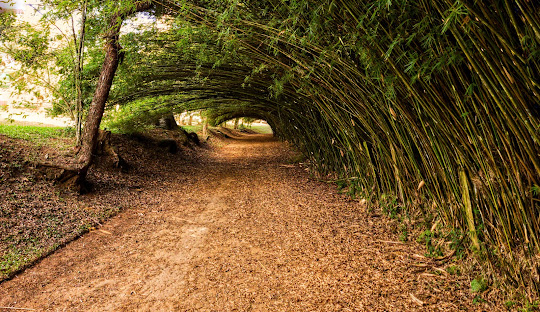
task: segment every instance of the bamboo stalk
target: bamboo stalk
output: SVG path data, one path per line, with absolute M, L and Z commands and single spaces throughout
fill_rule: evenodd
M 469 188 L 468 178 L 465 170 L 459 170 L 459 178 L 461 183 L 462 193 L 462 200 L 464 208 L 468 226 L 469 232 L 469 236 L 473 244 L 474 248 L 478 251 L 480 250 L 480 247 L 475 225 L 474 217 L 470 195 Z

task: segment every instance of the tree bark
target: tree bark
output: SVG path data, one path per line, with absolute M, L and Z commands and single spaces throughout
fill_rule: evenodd
M 96 88 L 87 116 L 81 140 L 81 146 L 76 163 L 59 167 L 65 170 L 62 180 L 67 183 L 66 187 L 78 189 L 81 192 L 81 186 L 84 182 L 89 168 L 92 162 L 99 134 L 99 128 L 112 84 L 119 62 L 119 52 L 121 48 L 119 44 L 119 36 L 122 22 L 124 18 L 131 14 L 149 9 L 152 3 L 151 1 L 138 1 L 131 7 L 112 16 L 109 24 L 109 28 L 105 36 L 105 44 L 104 48 L 106 55 L 100 72 L 100 76 Z
M 203 141 L 207 141 L 208 137 L 208 117 L 204 116 L 206 117 L 203 117 L 203 121 L 202 136 Z
M 156 123 L 156 127 L 157 126 L 163 129 L 170 130 L 177 130 L 179 127 L 174 117 L 174 115 L 172 112 L 162 116 Z
M 85 0 L 84 5 L 81 11 L 82 16 L 81 19 L 81 26 L 78 40 L 74 28 L 74 23 L 72 18 L 72 23 L 73 37 L 76 48 L 76 54 L 77 58 L 75 66 L 75 81 L 77 94 L 76 105 L 76 138 L 77 146 L 81 145 L 82 133 L 83 105 L 82 92 L 82 83 L 83 59 L 84 47 L 85 35 L 85 31 L 87 12 L 87 0 Z

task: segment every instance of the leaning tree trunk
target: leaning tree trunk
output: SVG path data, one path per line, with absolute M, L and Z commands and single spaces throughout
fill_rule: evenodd
M 119 37 L 121 25 L 124 18 L 128 15 L 148 9 L 151 5 L 152 1 L 136 2 L 134 6 L 129 9 L 114 15 L 111 20 L 107 34 L 104 36 L 105 40 L 105 48 L 106 54 L 94 95 L 87 116 L 81 140 L 81 147 L 79 151 L 77 161 L 74 165 L 66 166 L 62 166 L 64 172 L 59 180 L 65 187 L 81 191 L 89 168 L 92 163 L 99 135 L 99 126 L 104 112 L 105 106 L 119 62 L 119 53 L 121 49 L 119 42 Z

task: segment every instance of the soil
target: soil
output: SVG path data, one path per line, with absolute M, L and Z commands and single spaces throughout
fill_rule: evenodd
M 227 145 L 200 155 L 182 153 L 171 155 L 156 149 L 149 155 L 142 145 L 132 144 L 129 149 L 137 151 L 124 157 L 137 169 L 129 174 L 120 173 L 116 176 L 94 175 L 97 193 L 81 196 L 85 202 L 115 200 L 123 208 L 116 216 L 60 249 L 17 276 L 0 284 L 0 307 L 32 309 L 43 311 L 459 311 L 495 311 L 503 308 L 489 302 L 473 303 L 468 277 L 446 273 L 445 264 L 425 257 L 424 247 L 415 242 L 401 242 L 381 212 L 368 210 L 363 204 L 338 193 L 333 185 L 313 179 L 301 165 L 288 163 L 294 155 L 287 146 L 266 135 L 244 134 L 230 139 Z

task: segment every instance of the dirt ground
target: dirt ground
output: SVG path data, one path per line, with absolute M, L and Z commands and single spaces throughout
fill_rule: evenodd
M 413 242 L 402 243 L 388 228 L 387 219 L 375 211 L 369 211 L 359 202 L 338 194 L 334 186 L 312 179 L 301 166 L 288 164 L 291 154 L 286 145 L 264 135 L 244 135 L 195 163 L 146 177 L 148 183 L 130 187 L 125 199 L 131 206 L 98 228 L 69 244 L 13 279 L 0 284 L 0 307 L 32 309 L 40 311 L 492 311 L 501 309 L 488 302 L 474 304 L 467 278 L 446 273 L 443 265 L 422 256 L 425 252 L 420 244 Z

